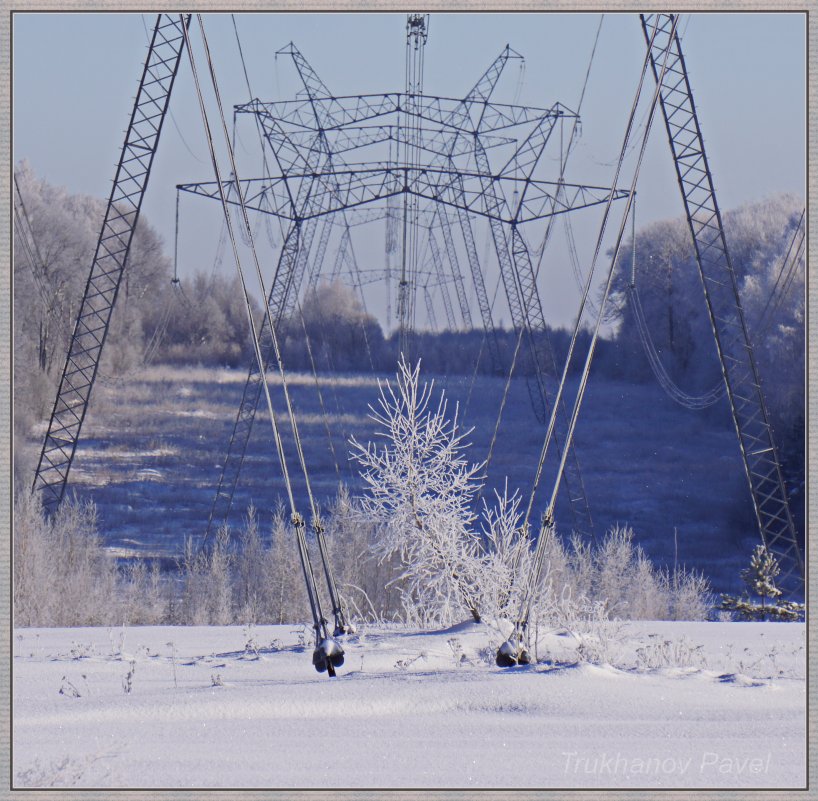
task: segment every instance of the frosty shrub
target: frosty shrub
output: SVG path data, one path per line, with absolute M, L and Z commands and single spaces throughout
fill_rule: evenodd
M 225 528 L 219 529 L 213 546 L 203 549 L 191 538 L 186 543 L 184 556 L 179 565 L 182 588 L 177 607 L 172 616 L 174 622 L 185 625 L 276 624 L 302 621 L 308 614 L 308 602 L 299 570 L 292 570 L 298 561 L 294 534 L 280 509 L 273 516 L 269 545 L 263 542 L 255 509 L 250 506 L 242 528 L 232 534 Z
M 629 528 L 615 527 L 594 547 L 573 535 L 565 547 L 556 536 L 549 545 L 550 570 L 533 606 L 529 626 L 535 660 L 543 656 L 537 649 L 540 634 L 557 632 L 570 637 L 575 645 L 573 656 L 581 661 L 617 664 L 622 652 L 624 620 L 705 620 L 713 608 L 709 584 L 701 574 L 681 568 L 672 572 L 655 566 L 647 558 L 640 547 L 633 542 L 633 533 Z M 678 654 L 681 646 L 673 642 L 665 642 L 673 654 Z
M 584 540 L 574 532 L 569 539 L 569 546 L 566 550 L 566 554 L 570 567 L 570 574 L 566 581 L 575 597 L 591 597 L 594 592 L 594 588 L 596 567 L 595 556 L 590 543 Z
M 687 569 L 683 566 L 672 571 L 668 582 L 671 596 L 670 611 L 670 619 L 677 620 L 706 620 L 713 607 L 710 584 L 703 574 Z
M 267 586 L 261 596 L 265 600 L 257 622 L 279 623 L 303 621 L 308 615 L 309 607 L 306 592 L 300 569 L 293 569 L 299 563 L 294 532 L 283 510 L 279 508 L 273 517 L 270 544 L 264 555 L 263 579 Z
M 480 587 L 481 593 L 481 606 L 485 616 L 494 618 L 509 617 L 517 613 L 522 599 L 522 585 L 518 577 L 529 575 L 533 555 L 529 533 L 522 526 L 523 513 L 520 508 L 521 498 L 518 492 L 510 496 L 506 482 L 503 494 L 495 491 L 496 504 L 492 507 L 484 501 L 482 531 L 485 554 L 482 559 Z
M 66 499 L 51 518 L 45 518 L 39 497 L 26 490 L 17 494 L 14 510 L 13 551 L 13 596 L 15 625 L 53 627 L 89 625 L 110 625 L 120 622 L 121 614 L 117 600 L 118 575 L 114 561 L 103 549 L 97 533 L 96 510 L 92 503 Z
M 407 610 L 415 608 L 441 622 L 451 622 L 467 611 L 476 621 L 480 620 L 477 586 L 480 573 L 480 542 L 473 528 L 474 516 L 470 506 L 480 485 L 479 475 L 482 465 L 468 463 L 464 456 L 466 433 L 459 428 L 457 407 L 450 420 L 444 392 L 436 406 L 432 405 L 433 383 L 420 386 L 419 363 L 412 368 L 401 358 L 396 384 L 379 382 L 380 396 L 377 409 L 370 407 L 371 415 L 383 439 L 381 448 L 371 443 L 365 446 L 352 439 L 352 455 L 360 465 L 367 492 L 361 501 L 361 510 L 367 519 L 381 525 L 381 537 L 376 545 L 379 556 L 385 560 L 398 556 L 403 569 L 403 603 Z
M 240 544 L 234 571 L 234 595 L 239 617 L 247 624 L 260 623 L 264 616 L 270 585 L 265 574 L 268 566 L 264 547 L 260 537 L 255 507 L 249 506 L 245 523 L 240 535 Z
M 614 617 L 630 616 L 635 609 L 632 603 L 636 578 L 653 585 L 649 572 L 638 568 L 643 559 L 641 548 L 633 545 L 633 534 L 631 529 L 617 527 L 608 532 L 594 555 L 595 571 L 593 589 L 594 596 L 606 603 L 609 614 Z M 652 586 L 643 589 L 653 590 Z
M 368 519 L 361 509 L 359 499 L 351 497 L 346 486 L 342 484 L 334 502 L 330 507 L 326 525 L 326 540 L 329 554 L 343 600 L 353 618 L 358 621 L 385 622 L 394 620 L 398 615 L 401 595 L 404 588 L 400 577 L 403 571 L 398 556 L 385 559 L 380 557 L 376 548 L 380 535 L 381 525 Z
M 191 537 L 186 538 L 183 564 L 184 586 L 181 602 L 182 622 L 189 625 L 225 625 L 233 623 L 231 568 L 232 557 L 229 551 L 229 534 L 226 528 L 222 526 L 217 533 L 215 545 L 208 549 L 198 549 Z
M 150 567 L 142 560 L 138 560 L 124 568 L 120 576 L 120 595 L 122 606 L 122 622 L 134 625 L 157 625 L 167 622 L 169 601 L 166 588 L 163 584 L 159 566 L 155 561 Z
M 634 544 L 632 529 L 616 526 L 607 533 L 603 541 L 594 554 L 595 573 L 593 581 L 593 595 L 595 599 L 604 602 L 611 617 L 623 619 L 666 619 L 669 615 L 669 596 L 664 575 L 653 566 L 640 546 Z
M 545 579 L 537 594 L 532 616 L 532 625 L 540 629 L 563 629 L 583 643 L 588 654 L 597 653 L 599 643 L 609 635 L 610 629 L 599 630 L 600 621 L 649 620 L 705 620 L 713 607 L 709 581 L 701 574 L 682 567 L 672 571 L 654 565 L 647 557 L 640 546 L 634 543 L 632 529 L 617 526 L 610 530 L 598 544 L 592 545 L 573 534 L 565 545 L 558 536 L 549 540 L 546 560 L 549 568 Z
M 305 592 L 299 592 L 298 579 L 290 566 L 295 564 L 296 555 L 292 531 L 288 531 L 281 509 L 274 514 L 269 547 L 264 545 L 260 533 L 256 510 L 251 506 L 248 510 L 244 525 L 237 535 L 235 552 L 232 565 L 232 579 L 234 622 L 243 624 L 280 623 L 297 620 L 299 603 L 302 610 L 307 609 Z

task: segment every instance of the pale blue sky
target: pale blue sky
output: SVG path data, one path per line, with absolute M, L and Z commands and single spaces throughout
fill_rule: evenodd
M 74 191 L 107 197 L 146 50 L 146 26 L 151 29 L 155 16 L 124 13 L 35 14 L 13 16 L 13 151 L 15 161 L 26 157 L 38 175 Z M 805 14 L 699 13 L 682 17 L 683 46 L 722 210 L 778 192 L 805 194 L 806 65 L 805 56 Z M 509 67 L 498 98 L 510 102 L 519 90 L 519 102 L 542 106 L 558 101 L 575 108 L 599 20 L 599 14 L 432 13 L 426 55 L 426 93 L 462 97 L 507 43 L 527 58 L 522 83 L 517 65 Z M 405 14 L 291 14 L 236 15 L 254 94 L 264 99 L 290 98 L 297 87 L 291 62 L 273 54 L 292 39 L 335 94 L 398 91 L 403 88 Z M 577 182 L 610 184 L 613 168 L 604 164 L 616 158 L 646 49 L 637 14 L 606 14 L 583 109 L 583 138 L 565 178 Z M 170 105 L 175 119 L 165 129 L 143 209 L 147 219 L 162 232 L 171 253 L 176 183 L 212 180 L 186 58 Z M 656 125 L 640 183 L 639 224 L 683 213 L 663 127 Z M 183 210 L 182 273 L 211 264 L 219 222 L 217 205 L 188 198 Z M 206 15 L 205 21 L 224 100 L 231 105 L 248 99 L 229 15 Z M 547 277 L 546 308 L 555 323 L 568 325 L 576 286 L 558 264 Z M 577 222 L 581 251 L 587 253 L 595 232 L 591 219 Z

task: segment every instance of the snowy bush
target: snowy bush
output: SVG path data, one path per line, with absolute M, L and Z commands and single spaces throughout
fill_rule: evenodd
M 101 546 L 96 527 L 96 510 L 92 503 L 66 499 L 51 518 L 45 518 L 39 497 L 29 491 L 20 491 L 17 496 L 14 511 L 13 552 L 13 595 L 15 624 L 22 626 L 44 626 L 51 627 L 116 624 L 120 615 L 117 590 L 118 577 L 115 563 Z
M 330 559 L 334 569 L 339 588 L 353 618 L 359 621 L 383 622 L 395 620 L 398 615 L 401 595 L 405 588 L 401 576 L 403 572 L 398 557 L 385 559 L 378 556 L 377 547 L 381 533 L 381 525 L 368 519 L 360 507 L 359 499 L 351 497 L 347 488 L 342 484 L 328 514 L 326 524 L 326 541 Z
M 577 656 L 585 661 L 610 662 L 615 660 L 616 621 L 635 620 L 705 620 L 713 607 L 709 584 L 703 575 L 682 567 L 672 571 L 653 565 L 633 539 L 633 531 L 624 527 L 613 527 L 597 545 L 591 545 L 573 534 L 565 545 L 559 537 L 552 537 L 547 546 L 547 560 L 549 570 L 532 608 L 530 627 L 535 649 L 538 632 L 561 631 L 573 637 L 577 644 Z
M 287 527 L 282 511 L 278 510 L 272 520 L 270 543 L 267 547 L 262 540 L 255 508 L 249 507 L 243 528 L 237 534 L 232 566 L 233 590 L 233 622 L 247 625 L 265 623 L 280 623 L 298 620 L 307 608 L 306 594 L 299 579 L 299 575 L 291 567 L 297 559 L 293 530 Z
M 573 658 L 588 662 L 618 664 L 623 644 L 623 626 L 625 620 L 706 620 L 713 607 L 708 581 L 701 574 L 682 568 L 671 571 L 654 566 L 646 557 L 641 548 L 633 543 L 633 533 L 629 528 L 614 527 L 596 547 L 583 542 L 574 534 L 565 547 L 557 536 L 549 542 L 549 557 L 551 568 L 532 608 L 529 629 L 535 660 L 548 656 L 538 651 L 540 634 L 557 633 L 570 637 L 574 643 Z M 665 642 L 664 646 L 676 648 L 676 643 Z
M 575 598 L 587 597 L 604 604 L 609 617 L 621 619 L 671 619 L 704 620 L 712 606 L 709 583 L 701 574 L 681 567 L 672 571 L 657 567 L 648 558 L 641 547 L 633 541 L 633 532 L 630 528 L 617 526 L 607 532 L 601 543 L 594 548 L 582 542 L 576 537 L 571 538 L 571 548 L 567 554 L 569 569 L 568 580 Z
M 158 625 L 167 621 L 169 604 L 168 587 L 162 578 L 158 563 L 154 562 L 149 568 L 144 560 L 138 560 L 124 568 L 120 577 L 120 598 L 123 607 L 121 617 L 122 622 L 134 625 Z
M 301 622 L 308 613 L 308 603 L 300 571 L 292 570 L 298 559 L 293 531 L 280 510 L 273 517 L 269 547 L 262 542 L 255 510 L 251 506 L 242 528 L 233 535 L 225 528 L 219 529 L 214 545 L 203 549 L 192 540 L 188 539 L 180 570 L 183 588 L 175 622 L 188 625 L 264 624 L 269 623 Z
M 700 573 L 687 569 L 683 566 L 674 570 L 670 575 L 668 583 L 670 594 L 670 619 L 677 620 L 704 620 L 708 618 L 713 606 L 710 584 L 706 578 Z
M 237 534 L 237 546 L 230 546 L 226 531 L 221 531 L 213 548 L 201 551 L 193 540 L 188 540 L 176 581 L 160 572 L 159 566 L 139 559 L 120 567 L 101 545 L 94 505 L 66 499 L 51 518 L 45 516 L 38 496 L 29 492 L 19 492 L 14 506 L 13 557 L 14 623 L 18 626 L 160 625 L 165 624 L 203 625 L 294 622 L 302 620 L 308 609 L 303 582 L 291 567 L 296 556 L 294 539 L 280 514 L 274 519 L 270 547 L 262 544 L 254 511 L 250 510 L 244 527 Z
M 665 575 L 656 569 L 648 559 L 641 547 L 634 544 L 632 529 L 617 526 L 608 532 L 593 556 L 595 566 L 593 582 L 593 597 L 605 603 L 610 616 L 614 618 L 643 619 L 665 619 L 669 616 L 670 596 Z
M 523 514 L 520 508 L 521 498 L 518 492 L 510 496 L 506 482 L 503 494 L 495 492 L 496 505 L 491 506 L 484 501 L 482 534 L 485 553 L 481 565 L 480 602 L 485 615 L 493 618 L 508 617 L 516 613 L 522 601 L 522 585 L 518 577 L 529 575 L 533 555 L 529 532 L 522 527 Z
M 184 587 L 181 602 L 181 621 L 189 625 L 225 625 L 233 622 L 232 610 L 231 575 L 231 555 L 229 551 L 229 535 L 227 529 L 223 528 L 217 532 L 215 545 L 207 550 L 198 548 L 190 537 L 186 539 L 183 563 Z
M 281 508 L 273 516 L 270 545 L 264 552 L 264 562 L 263 579 L 268 585 L 261 597 L 266 599 L 259 616 L 258 623 L 267 622 L 271 623 L 300 622 L 306 619 L 309 609 L 305 586 L 299 569 L 292 569 L 298 562 L 297 547 L 293 530 Z M 246 553 L 239 558 L 246 559 L 250 557 Z

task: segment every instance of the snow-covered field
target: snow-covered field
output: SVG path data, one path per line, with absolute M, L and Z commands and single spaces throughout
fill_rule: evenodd
M 806 786 L 805 626 L 800 623 L 614 623 L 595 633 L 599 663 L 577 662 L 575 638 L 561 631 L 541 635 L 538 666 L 502 670 L 492 662 L 501 635 L 484 624 L 462 624 L 446 631 L 422 632 L 370 626 L 345 639 L 346 661 L 335 680 L 316 673 L 311 666 L 311 631 L 291 626 L 94 629 L 18 629 L 13 640 L 13 778 L 15 787 L 62 786 L 128 788 L 516 788 L 628 787 L 663 788 L 796 788 Z

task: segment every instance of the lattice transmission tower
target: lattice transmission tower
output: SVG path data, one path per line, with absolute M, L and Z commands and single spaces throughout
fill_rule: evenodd
M 525 333 L 532 364 L 535 408 L 543 418 L 550 408 L 547 379 L 557 373 L 532 259 L 523 234 L 526 224 L 605 203 L 612 189 L 543 178 L 543 155 L 559 147 L 561 126 L 575 123 L 578 115 L 559 102 L 544 108 L 497 102 L 491 98 L 507 62 L 521 57 L 507 45 L 464 98 L 450 98 L 421 93 L 423 47 L 427 30 L 424 17 L 410 14 L 407 24 L 407 91 L 336 97 L 292 43 L 278 53 L 291 56 L 304 90 L 295 99 L 266 102 L 257 99 L 235 106 L 236 115 L 251 115 L 260 128 L 274 174 L 224 183 L 228 201 L 237 204 L 240 190 L 248 209 L 279 218 L 288 228 L 267 301 L 272 318 L 279 326 L 292 311 L 307 275 L 314 282 L 321 269 L 324 250 L 313 245 L 318 225 L 329 239 L 332 228 L 339 228 L 343 239 L 351 226 L 385 219 L 387 251 L 400 241 L 402 253 L 398 298 L 398 314 L 402 347 L 407 345 L 413 325 L 415 297 L 420 289 L 426 294 L 430 317 L 434 315 L 427 291 L 434 288 L 440 296 L 448 327 L 473 325 L 460 261 L 466 262 L 492 361 L 500 361 L 483 265 L 478 256 L 473 228 L 477 219 L 487 220 L 514 328 Z M 258 365 L 250 367 L 209 520 L 208 532 L 228 519 L 251 431 L 260 393 Z M 590 532 L 590 516 L 578 464 L 572 452 L 565 480 L 576 529 Z M 212 181 L 179 184 L 178 190 L 214 200 L 219 188 Z M 401 201 L 401 233 L 395 237 L 396 201 Z M 557 432 L 557 446 L 566 418 L 561 414 Z M 428 260 L 421 259 L 421 243 L 426 245 Z M 615 198 L 625 198 L 626 192 L 614 189 Z M 274 358 L 268 344 L 265 358 Z M 382 278 L 391 278 L 389 265 Z

